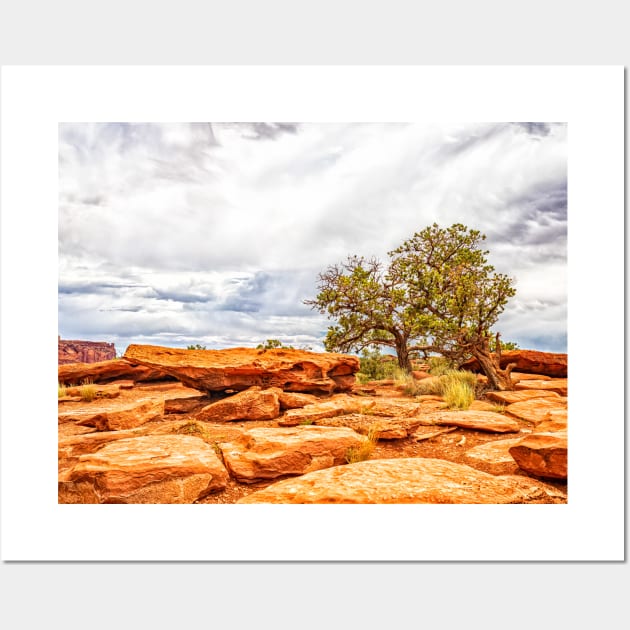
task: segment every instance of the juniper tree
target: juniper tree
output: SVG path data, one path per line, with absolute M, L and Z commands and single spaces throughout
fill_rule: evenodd
M 326 350 L 344 352 L 377 346 L 391 347 L 395 350 L 400 368 L 410 371 L 413 355 L 438 353 L 458 363 L 472 356 L 478 360 L 493 389 L 510 389 L 512 385 L 509 375 L 512 365 L 501 371 L 499 364 L 501 344 L 498 334 L 494 342 L 491 330 L 508 301 L 515 293 L 512 278 L 496 272 L 487 261 L 488 251 L 480 249 L 486 235 L 457 223 L 445 229 L 434 224 L 418 232 L 389 254 L 389 263 L 386 268 L 378 259 L 350 256 L 345 263 L 333 265 L 318 276 L 318 296 L 304 302 L 338 322 L 328 329 L 325 344 Z M 489 347 L 492 341 L 497 351 L 493 354 Z

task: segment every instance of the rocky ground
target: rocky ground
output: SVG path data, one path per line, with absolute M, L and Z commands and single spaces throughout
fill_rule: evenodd
M 516 392 L 487 394 L 467 411 L 450 411 L 438 396 L 408 396 L 391 380 L 347 387 L 347 374 L 343 370 L 344 393 L 318 391 L 317 395 L 256 386 L 241 391 L 205 393 L 176 381 L 139 382 L 120 378 L 94 386 L 95 399 L 82 401 L 80 388 L 68 388 L 66 396 L 59 399 L 59 501 L 63 503 L 109 502 L 158 503 L 316 502 L 437 503 L 567 503 L 566 443 L 567 427 L 567 380 L 543 375 L 521 374 Z M 349 454 L 371 446 L 355 463 L 348 463 Z

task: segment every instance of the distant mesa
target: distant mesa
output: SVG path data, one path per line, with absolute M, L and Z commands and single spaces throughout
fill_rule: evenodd
M 63 365 L 75 363 L 92 363 L 115 359 L 116 355 L 115 345 L 113 343 L 75 340 L 63 340 L 58 335 L 58 364 Z

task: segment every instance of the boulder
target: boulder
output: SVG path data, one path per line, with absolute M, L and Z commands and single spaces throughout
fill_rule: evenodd
M 248 483 L 290 475 L 300 475 L 316 470 L 345 463 L 348 449 L 360 446 L 364 439 L 351 429 L 334 427 L 309 427 L 290 428 L 257 428 L 246 431 L 238 440 L 219 443 L 224 462 L 231 475 L 240 482 Z
M 273 390 L 263 390 L 258 385 L 205 406 L 195 414 L 195 418 L 199 420 L 219 422 L 224 422 L 238 420 L 267 420 L 274 419 L 279 416 L 280 410 L 279 400 L 277 392 Z
M 280 409 L 284 410 L 302 408 L 309 404 L 313 404 L 319 401 L 317 397 L 311 394 L 296 393 L 290 392 L 285 392 L 279 389 L 276 389 L 280 404 Z
M 562 399 L 555 397 L 548 397 L 546 398 L 539 398 L 512 403 L 506 406 L 505 411 L 509 415 L 537 425 L 542 422 L 550 420 L 554 420 L 567 421 L 567 406 L 566 399 Z
M 567 379 L 549 379 L 547 380 L 527 380 L 519 382 L 515 384 L 515 390 L 536 390 L 551 391 L 557 393 L 561 396 L 567 396 L 568 390 L 568 383 Z
M 438 459 L 420 458 L 397 458 L 381 460 L 371 460 L 330 468 L 309 473 L 297 478 L 280 481 L 238 500 L 240 504 L 268 503 L 315 504 L 494 504 L 552 502 L 564 502 L 564 494 L 551 486 L 522 476 L 496 476 L 482 472 L 468 466 Z
M 127 348 L 124 358 L 128 361 L 163 371 L 188 386 L 203 391 L 243 390 L 255 386 L 266 388 L 277 387 L 285 391 L 298 392 L 309 392 L 329 394 L 333 392 L 350 390 L 355 382 L 355 373 L 359 371 L 359 359 L 355 356 L 331 353 L 320 353 L 291 349 L 263 349 L 237 348 L 218 350 L 192 350 L 133 344 Z
M 538 374 L 559 378 L 567 378 L 567 353 L 558 353 L 544 352 L 532 350 L 509 350 L 501 353 L 500 367 L 504 368 L 511 363 L 516 363 L 514 370 L 520 372 Z M 460 365 L 461 369 L 479 372 L 481 367 L 476 359 L 471 359 Z
M 58 503 L 119 503 L 150 504 L 165 503 L 174 504 L 191 503 L 211 493 L 224 489 L 228 481 L 228 474 L 212 447 L 199 438 L 176 435 L 162 435 L 116 440 L 93 453 L 80 456 L 78 463 L 60 477 L 58 485 Z
M 166 380 L 176 380 L 160 370 L 134 364 L 122 359 L 115 359 L 88 364 L 84 363 L 76 363 L 58 366 L 58 382 L 63 385 L 78 385 L 88 380 L 94 383 L 104 383 L 124 379 L 136 382 L 146 382 Z
M 498 433 L 517 432 L 521 429 L 518 422 L 502 414 L 490 411 L 462 410 L 464 411 L 443 411 L 433 412 L 425 418 L 438 425 L 454 426 L 474 430 Z
M 99 401 L 75 406 L 70 410 L 63 410 L 58 413 L 58 423 L 74 422 L 82 426 L 94 427 L 99 431 L 113 431 L 133 428 L 160 417 L 164 412 L 164 400 L 160 398 L 141 398 L 131 402 L 119 402 L 115 400 Z
M 112 343 L 75 340 L 62 340 L 58 337 L 58 365 L 77 363 L 91 363 L 115 359 L 116 355 L 115 345 Z
M 562 479 L 567 479 L 567 457 L 568 445 L 566 432 L 562 433 L 557 432 L 553 433 L 533 433 L 508 450 L 521 469 L 529 474 L 545 478 Z
M 555 398 L 560 399 L 560 396 L 556 392 L 537 389 L 535 390 L 505 391 L 490 391 L 485 394 L 486 398 L 495 402 L 510 405 L 508 404 L 536 399 L 549 398 Z

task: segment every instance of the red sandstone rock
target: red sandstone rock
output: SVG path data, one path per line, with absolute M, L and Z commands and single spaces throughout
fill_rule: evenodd
M 377 417 L 371 415 L 353 414 L 349 414 L 315 420 L 312 423 L 318 426 L 347 427 L 361 434 L 366 435 L 373 431 L 378 440 L 393 440 L 406 438 L 418 428 L 425 421 L 419 417 L 415 418 Z
M 138 399 L 132 402 L 122 402 L 106 400 L 76 405 L 71 409 L 60 411 L 58 415 L 58 423 L 75 422 L 80 425 L 94 427 L 100 431 L 110 431 L 134 428 L 159 417 L 164 413 L 164 401 L 162 397 Z
M 530 474 L 542 477 L 558 479 L 567 479 L 567 453 L 568 449 L 566 433 L 535 433 L 525 438 L 518 444 L 508 450 L 520 468 Z
M 118 440 L 103 447 L 94 453 L 80 456 L 77 464 L 67 472 L 61 474 L 58 485 L 59 503 L 132 503 L 137 504 L 156 503 L 191 503 L 211 493 L 225 488 L 228 481 L 228 474 L 212 448 L 200 438 L 176 435 L 140 437 Z
M 521 390 L 519 391 L 492 391 L 486 393 L 486 398 L 499 403 L 506 404 L 510 404 L 529 400 L 547 398 L 560 399 L 561 397 L 555 392 L 543 390 Z
M 559 353 L 542 352 L 533 350 L 512 350 L 502 352 L 500 364 L 501 368 L 505 368 L 509 363 L 516 363 L 514 370 L 525 373 L 531 373 L 545 375 L 552 377 L 563 378 L 567 378 L 567 354 Z M 472 358 L 461 365 L 461 369 L 479 372 L 480 368 L 478 361 Z
M 510 448 L 520 443 L 524 437 L 518 437 L 516 438 L 501 440 L 495 440 L 475 447 L 470 449 L 465 452 L 465 457 L 472 462 L 482 462 L 487 466 L 501 468 L 508 464 L 512 464 L 516 473 L 518 467 L 509 451 Z
M 349 448 L 358 447 L 364 439 L 351 429 L 346 428 L 305 426 L 293 428 L 257 428 L 244 432 L 241 438 L 235 441 L 219 444 L 225 464 L 231 475 L 241 482 L 248 483 L 290 475 L 299 475 L 324 468 L 346 463 L 346 456 Z
M 174 379 L 158 369 L 133 364 L 123 359 L 116 359 L 89 364 L 83 363 L 76 363 L 58 366 L 58 379 L 60 384 L 71 385 L 78 385 L 87 379 L 94 383 L 106 383 L 117 380 L 125 379 L 137 382 L 144 382 L 168 380 Z
M 550 420 L 563 420 L 566 424 L 567 418 L 567 404 L 566 399 L 557 397 L 548 397 L 512 403 L 506 406 L 505 412 L 510 415 L 537 425 L 542 422 Z
M 312 504 L 502 504 L 535 502 L 551 498 L 560 502 L 565 502 L 565 495 L 551 486 L 538 481 L 515 475 L 497 476 L 482 472 L 471 467 L 439 459 L 415 458 L 397 458 L 382 460 L 370 460 L 308 473 L 298 478 L 279 481 L 264 489 L 253 493 L 239 500 L 239 504 L 266 503 Z
M 488 411 L 464 410 L 462 411 L 445 411 L 433 412 L 426 418 L 436 424 L 441 425 L 454 426 L 474 430 L 499 433 L 516 432 L 520 431 L 520 426 L 518 422 L 499 413 Z
M 307 405 L 302 408 L 288 410 L 278 421 L 278 425 L 286 427 L 292 427 L 301 424 L 310 423 L 325 418 L 330 418 L 345 414 L 360 413 L 370 404 L 360 399 L 344 394 L 340 394 L 318 403 Z
M 320 400 L 314 395 L 289 392 L 285 392 L 277 388 L 274 388 L 278 396 L 281 410 L 302 408 L 310 404 L 314 404 Z
M 58 365 L 83 362 L 84 363 L 92 363 L 113 359 L 117 358 L 114 343 L 73 340 L 62 340 L 58 338 Z
M 195 414 L 195 418 L 204 421 L 224 422 L 238 420 L 269 420 L 278 417 L 280 410 L 278 395 L 274 390 L 264 390 L 260 387 L 255 386 L 206 406 Z
M 539 390 L 552 391 L 557 393 L 561 396 L 567 396 L 568 392 L 568 383 L 567 379 L 550 379 L 546 380 L 526 380 L 515 384 L 515 390 L 530 390 L 534 389 Z
M 359 358 L 351 355 L 328 353 L 317 353 L 292 349 L 273 349 L 269 350 L 245 348 L 236 348 L 220 350 L 189 350 L 143 345 L 129 345 L 124 358 L 131 362 L 158 369 L 176 378 L 186 385 L 204 391 L 243 390 L 255 386 L 267 388 L 278 387 L 285 391 L 327 393 L 350 390 L 355 382 L 355 373 L 359 371 Z

